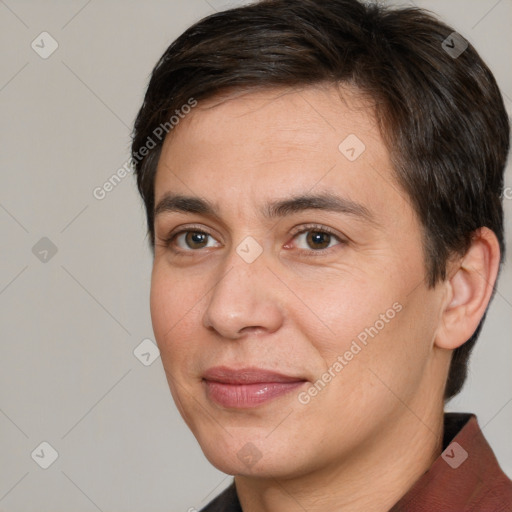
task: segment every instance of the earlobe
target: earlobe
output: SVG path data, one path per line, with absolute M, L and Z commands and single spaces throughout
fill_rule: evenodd
M 435 345 L 440 348 L 452 350 L 460 346 L 470 338 L 477 328 L 489 304 L 499 269 L 500 255 L 499 243 L 494 232 L 487 228 L 483 227 L 474 232 L 470 248 L 462 258 L 452 264 L 446 284 L 448 291 L 442 313 L 441 324 L 436 336 Z

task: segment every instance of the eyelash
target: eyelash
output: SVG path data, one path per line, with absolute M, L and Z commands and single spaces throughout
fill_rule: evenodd
M 338 247 L 347 243 L 347 239 L 328 227 L 316 224 L 308 224 L 299 227 L 295 230 L 292 230 L 291 235 L 292 239 L 294 239 L 300 235 L 309 232 L 316 232 L 329 235 L 337 239 L 338 243 L 334 246 L 323 249 L 316 250 L 310 249 L 311 250 L 300 249 L 298 250 L 301 255 L 308 257 L 313 257 L 324 256 L 330 253 Z
M 178 250 L 172 248 L 172 244 L 177 237 L 185 233 L 191 232 L 204 234 L 209 236 L 213 236 L 211 234 L 204 230 L 204 228 L 200 226 L 191 225 L 186 227 L 186 229 L 182 229 L 176 232 L 172 232 L 166 237 L 162 241 L 164 246 L 171 249 L 178 254 L 182 254 L 192 252 L 198 252 L 191 250 L 186 251 L 178 249 Z
M 337 239 L 338 243 L 332 247 L 316 250 L 309 250 L 299 249 L 299 253 L 302 255 L 313 257 L 326 255 L 327 254 L 340 245 L 344 245 L 347 243 L 347 239 L 338 234 L 329 228 L 328 227 L 316 224 L 308 224 L 294 230 L 290 234 L 292 240 L 300 235 L 311 231 L 330 235 Z M 191 249 L 187 250 L 177 249 L 172 245 L 176 238 L 182 234 L 191 232 L 198 233 L 213 237 L 213 234 L 207 232 L 203 227 L 191 225 L 177 232 L 173 232 L 164 239 L 162 240 L 164 247 L 171 249 L 176 255 L 190 256 L 200 251 L 199 249 L 195 250 Z

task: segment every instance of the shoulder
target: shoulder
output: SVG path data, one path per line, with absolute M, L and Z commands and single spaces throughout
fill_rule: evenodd
M 512 482 L 502 470 L 490 446 L 480 430 L 476 417 L 472 414 L 448 413 L 445 417 L 445 433 L 442 453 L 430 468 L 401 500 L 392 508 L 392 512 L 430 512 L 434 510 L 443 510 L 449 512 L 471 511 L 508 512 L 512 511 Z

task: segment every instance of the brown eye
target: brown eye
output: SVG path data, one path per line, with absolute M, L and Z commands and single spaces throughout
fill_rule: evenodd
M 316 250 L 324 249 L 330 246 L 332 236 L 328 233 L 317 231 L 309 231 L 306 237 L 306 241 L 309 247 Z
M 187 246 L 191 249 L 200 249 L 206 247 L 208 243 L 208 239 L 209 235 L 202 232 L 198 232 L 190 231 L 185 234 L 185 242 Z
M 175 235 L 171 236 L 169 246 L 177 247 L 179 250 L 191 252 L 192 251 L 208 248 L 218 247 L 220 245 L 213 236 L 205 232 L 197 230 L 184 230 Z
M 299 249 L 310 253 L 315 252 L 321 253 L 321 251 L 332 248 L 337 245 L 343 244 L 343 241 L 337 235 L 330 233 L 327 229 L 316 228 L 305 229 L 294 236 L 294 246 Z

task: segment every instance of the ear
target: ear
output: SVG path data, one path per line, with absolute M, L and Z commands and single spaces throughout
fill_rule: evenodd
M 440 348 L 452 350 L 457 348 L 466 342 L 473 334 L 477 328 L 488 306 L 498 274 L 500 261 L 500 249 L 496 234 L 484 226 L 473 233 L 471 246 L 465 255 L 460 259 L 450 264 L 448 270 L 448 277 L 446 282 L 447 292 L 439 328 L 436 334 L 435 345 Z

